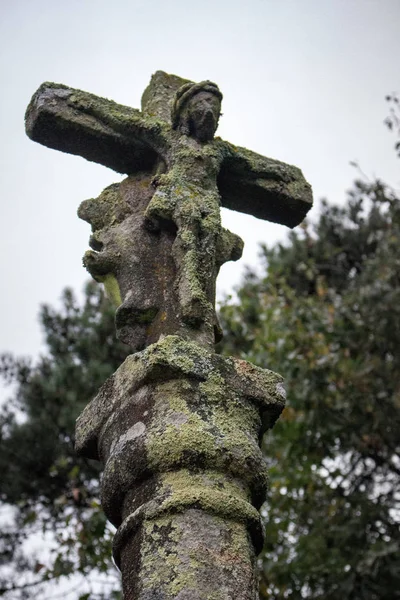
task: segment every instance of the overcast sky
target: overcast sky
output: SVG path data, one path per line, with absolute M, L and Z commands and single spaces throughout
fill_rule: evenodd
M 159 69 L 196 81 L 210 79 L 218 83 L 224 95 L 223 114 L 218 133 L 223 138 L 257 152 L 299 166 L 312 185 L 316 199 L 323 197 L 341 203 L 356 174 L 348 162 L 356 159 L 366 174 L 378 176 L 400 189 L 399 163 L 392 149 L 394 141 L 382 124 L 388 110 L 383 96 L 400 88 L 399 69 L 400 43 L 400 0 L 205 0 L 199 1 L 81 0 L 2 0 L 0 7 L 1 80 L 0 113 L 1 145 L 1 200 L 0 227 L 2 288 L 0 309 L 1 327 L 0 349 L 33 355 L 39 353 L 41 337 L 36 315 L 41 302 L 56 304 L 63 288 L 68 285 L 80 291 L 87 277 L 80 260 L 88 245 L 89 225 L 77 219 L 76 210 L 81 200 L 97 196 L 104 187 L 122 178 L 107 168 L 35 144 L 25 136 L 23 117 L 30 98 L 42 81 L 56 81 L 136 107 L 152 73 Z M 224 225 L 244 238 L 246 245 L 243 261 L 223 269 L 219 288 L 228 291 L 239 279 L 244 264 L 256 264 L 258 240 L 271 244 L 285 236 L 285 228 L 224 210 Z

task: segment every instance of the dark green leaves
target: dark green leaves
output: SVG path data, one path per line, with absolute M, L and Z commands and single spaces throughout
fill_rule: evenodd
M 400 206 L 396 195 L 380 182 L 356 182 L 344 208 L 323 203 L 320 218 L 313 226 L 304 224 L 300 233 L 292 233 L 287 244 L 263 250 L 267 276 L 260 278 L 249 272 L 238 292 L 239 304 L 228 304 L 222 308 L 222 320 L 226 335 L 223 347 L 224 353 L 237 355 L 284 374 L 288 389 L 288 405 L 273 431 L 264 441 L 271 476 L 270 497 L 266 508 L 267 539 L 263 555 L 262 596 L 268 598 L 309 598 L 371 600 L 400 597 L 399 549 L 400 401 Z
M 34 364 L 6 355 L 0 360 L 0 372 L 8 382 L 14 383 L 16 392 L 12 402 L 5 406 L 0 416 L 0 463 L 1 499 L 4 509 L 11 505 L 9 523 L 2 533 L 1 561 L 3 565 L 11 565 L 16 573 L 20 571 L 14 582 L 5 575 L 3 588 L 13 590 L 5 597 L 17 599 L 28 593 L 18 586 L 27 573 L 29 581 L 39 582 L 77 574 L 115 572 L 111 562 L 111 532 L 99 507 L 99 464 L 83 459 L 78 459 L 74 451 L 74 430 L 76 418 L 107 377 L 122 363 L 128 351 L 114 338 L 113 311 L 96 284 L 88 284 L 84 304 L 79 306 L 72 292 L 65 289 L 60 312 L 44 305 L 40 317 L 44 330 L 47 352 Z M 22 542 L 34 534 L 45 535 L 56 543 L 56 548 L 45 562 L 26 556 Z M 39 593 L 35 586 L 29 593 Z M 106 597 L 110 597 L 111 592 L 108 586 Z M 101 594 L 90 596 L 99 600 Z

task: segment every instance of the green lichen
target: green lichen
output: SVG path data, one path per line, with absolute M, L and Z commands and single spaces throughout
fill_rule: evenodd
M 141 550 L 141 569 L 143 590 L 163 590 L 166 598 L 176 598 L 181 592 L 190 597 L 191 591 L 205 600 L 224 600 L 238 596 L 243 590 L 243 580 L 247 584 L 253 580 L 253 552 L 248 533 L 249 519 L 259 527 L 259 514 L 250 510 L 247 516 L 239 514 L 242 501 L 236 488 L 229 489 L 229 484 L 224 490 L 205 487 L 205 483 L 216 485 L 222 483 L 215 480 L 215 474 L 207 473 L 195 475 L 185 472 L 166 474 L 166 487 L 175 490 L 168 500 L 174 503 L 167 506 L 168 501 L 162 504 L 171 512 L 164 514 L 162 505 L 147 513 L 143 524 L 144 532 Z M 217 507 L 214 499 L 219 495 L 224 497 L 217 500 Z M 231 502 L 230 493 L 236 499 Z M 195 537 L 199 528 L 200 537 Z M 195 512 L 191 509 L 194 502 Z M 210 481 L 204 481 L 208 475 Z M 210 545 L 211 537 L 214 541 Z
M 183 465 L 188 466 L 215 469 L 240 478 L 251 487 L 256 486 L 258 496 L 267 488 L 267 474 L 257 442 L 260 426 L 260 419 L 257 407 L 251 402 L 238 399 L 229 390 L 229 386 L 223 376 L 214 368 L 204 382 L 199 382 L 198 387 L 188 390 L 178 379 L 159 385 L 153 396 L 153 420 L 148 430 L 147 446 L 148 458 L 152 470 L 161 473 Z M 251 464 L 257 472 L 248 469 Z M 186 417 L 179 419 L 178 414 Z M 253 483 L 257 476 L 257 484 Z
M 141 103 L 142 111 L 150 116 L 154 116 L 158 117 L 164 121 L 170 123 L 171 111 L 171 104 L 176 91 L 183 85 L 189 82 L 189 80 L 161 71 L 157 71 L 152 77 L 150 83 L 144 91 L 142 96 Z
M 227 389 L 227 385 L 226 381 L 222 375 L 217 371 L 213 371 L 208 374 L 206 381 L 199 384 L 199 388 L 200 392 L 204 394 L 207 399 L 212 402 L 219 402 L 223 400 L 226 396 Z
M 103 190 L 103 192 L 96 198 L 83 201 L 78 209 L 78 216 L 82 219 L 90 223 L 92 227 L 92 231 L 95 232 L 114 225 L 121 222 L 130 215 L 132 211 L 129 205 L 124 199 L 120 193 L 120 184 L 112 184 Z
M 96 119 L 122 133 L 126 132 L 127 128 L 134 128 L 135 124 L 139 125 L 143 129 L 150 135 L 160 134 L 164 125 L 164 123 L 158 119 L 144 115 L 138 110 L 127 106 L 121 105 L 111 100 L 93 95 L 83 91 L 75 89 L 71 89 L 71 93 L 67 99 L 67 104 L 81 113 L 95 117 Z
M 144 350 L 128 357 L 111 379 L 106 382 L 99 394 L 86 408 L 84 421 L 80 420 L 81 428 L 86 422 L 95 425 L 94 437 L 117 407 L 115 403 L 145 384 L 153 383 L 164 401 L 156 410 L 159 416 L 153 421 L 149 445 L 151 449 L 152 464 L 161 466 L 168 463 L 169 450 L 177 462 L 190 449 L 202 448 L 204 455 L 221 469 L 229 470 L 229 465 L 222 460 L 221 443 L 227 454 L 235 460 L 235 469 L 242 470 L 245 481 L 250 475 L 244 457 L 249 457 L 257 463 L 257 446 L 256 441 L 260 427 L 260 411 L 273 419 L 266 425 L 271 426 L 283 408 L 283 398 L 275 391 L 282 378 L 273 372 L 256 367 L 245 361 L 215 355 L 198 345 L 176 336 L 167 336 Z M 179 412 L 188 416 L 183 426 L 166 425 L 165 417 L 168 413 Z M 216 442 L 216 435 L 223 442 Z M 204 422 L 204 410 L 208 418 Z M 249 434 L 254 436 L 254 445 Z M 242 462 L 236 460 L 242 455 Z M 165 433 L 165 446 L 162 440 Z M 262 472 L 262 460 L 259 466 Z
M 144 528 L 145 541 L 142 547 L 141 560 L 145 584 L 145 588 L 158 590 L 163 589 L 168 593 L 170 598 L 174 598 L 183 590 L 196 589 L 196 565 L 192 565 L 191 569 L 176 552 L 171 551 L 172 547 L 177 547 L 182 535 L 174 521 L 170 516 L 161 516 L 155 520 L 145 521 Z
M 165 473 L 161 478 L 158 493 L 167 497 L 160 503 L 152 503 L 146 511 L 143 524 L 144 532 L 141 554 L 142 581 L 145 589 L 162 589 L 168 598 L 175 598 L 182 591 L 196 590 L 206 598 L 226 599 L 226 590 L 215 590 L 215 581 L 202 582 L 204 569 L 208 569 L 211 565 L 218 577 L 228 577 L 230 584 L 236 579 L 238 565 L 247 570 L 251 579 L 251 559 L 252 551 L 247 532 L 248 528 L 258 530 L 260 521 L 259 515 L 246 499 L 246 495 L 240 485 L 222 474 L 206 470 L 198 474 L 183 470 Z M 196 520 L 201 519 L 200 511 L 206 514 L 202 527 L 203 540 L 192 540 L 191 518 Z M 207 534 L 213 536 L 218 542 L 218 549 L 207 545 Z M 199 512 L 199 517 L 189 517 L 187 511 L 194 509 Z
M 121 305 L 122 301 L 120 290 L 118 282 L 116 278 L 113 274 L 108 274 L 98 279 L 103 283 L 107 296 L 114 306 L 117 307 Z
M 150 346 L 139 355 L 137 355 L 139 360 L 144 360 L 148 365 L 157 363 L 166 364 L 178 369 L 187 374 L 204 372 L 212 368 L 212 354 L 202 347 L 194 343 L 185 340 L 178 336 L 171 335 Z

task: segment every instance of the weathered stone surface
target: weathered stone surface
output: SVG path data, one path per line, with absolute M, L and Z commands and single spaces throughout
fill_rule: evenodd
M 117 564 L 128 564 L 134 555 L 140 563 L 141 577 L 130 583 L 132 598 L 149 598 L 161 588 L 165 598 L 176 598 L 179 591 L 197 589 L 200 598 L 210 598 L 210 589 L 218 590 L 218 598 L 254 598 L 254 553 L 262 549 L 263 533 L 258 509 L 264 500 L 268 481 L 265 463 L 259 447 L 260 435 L 275 422 L 284 406 L 282 379 L 279 375 L 256 367 L 245 361 L 220 356 L 175 336 L 169 336 L 142 351 L 130 356 L 104 385 L 77 421 L 77 450 L 90 458 L 100 458 L 105 464 L 102 486 L 102 504 L 108 518 L 118 529 L 114 544 L 114 556 Z M 200 537 L 192 537 L 202 519 L 208 525 Z M 218 539 L 217 549 L 210 548 L 207 544 L 208 537 Z M 242 590 L 245 581 L 246 595 L 232 595 L 235 590 Z M 210 562 L 213 577 L 203 578 Z M 228 577 L 227 572 L 237 569 L 235 576 Z M 156 565 L 162 563 L 159 573 Z
M 215 282 L 220 266 L 228 260 L 235 260 L 241 256 L 242 240 L 227 230 L 217 227 L 219 235 L 215 242 L 214 260 L 210 260 L 201 273 L 201 261 L 197 256 L 187 255 L 188 266 L 179 278 L 177 264 L 179 260 L 178 253 L 182 251 L 178 246 L 176 230 L 172 222 L 170 227 L 149 227 L 145 220 L 145 213 L 154 196 L 155 189 L 151 184 L 151 175 L 144 173 L 126 178 L 121 184 L 115 184 L 105 189 L 98 198 L 86 200 L 79 207 L 78 216 L 91 223 L 93 232 L 89 242 L 93 250 L 85 253 L 84 264 L 93 277 L 104 284 L 109 296 L 117 307 L 116 318 L 117 336 L 134 350 L 140 350 L 148 344 L 157 341 L 161 334 L 178 334 L 187 339 L 194 339 L 203 345 L 211 347 L 220 336 L 220 330 L 215 311 Z M 188 297 L 197 299 L 204 309 L 197 322 L 191 312 L 185 312 L 180 291 L 191 286 L 194 291 L 187 291 Z M 208 285 L 203 284 L 204 279 L 208 281 Z
M 118 172 L 129 174 L 144 170 L 152 170 L 157 160 L 157 153 L 148 145 L 152 139 L 158 147 L 164 137 L 160 135 L 161 123 L 154 119 L 148 118 L 144 121 L 140 111 L 61 84 L 47 82 L 42 84 L 34 95 L 27 109 L 25 120 L 27 134 L 31 139 L 51 148 L 82 156 L 88 160 L 100 163 Z
M 116 307 L 116 334 L 137 353 L 130 355 L 83 411 L 76 424 L 76 451 L 105 464 L 102 486 L 102 505 L 110 521 L 118 528 L 114 542 L 114 557 L 122 572 L 125 600 L 233 600 L 257 600 L 255 557 L 262 547 L 263 533 L 258 511 L 266 495 L 268 476 L 259 444 L 264 431 L 273 425 L 285 405 L 281 376 L 242 360 L 215 355 L 212 347 L 221 334 L 215 311 L 215 282 L 221 264 L 241 257 L 243 241 L 220 225 L 220 205 L 291 226 L 298 225 L 312 204 L 311 189 L 299 169 L 240 148 L 214 137 L 220 115 L 222 95 L 215 83 L 205 81 L 198 84 L 158 71 L 143 94 L 141 112 L 63 85 L 43 84 L 33 97 L 26 114 L 27 135 L 47 146 L 82 156 L 129 175 L 123 182 L 109 186 L 96 198 L 83 201 L 77 214 L 92 225 L 91 248 L 84 256 L 84 265 L 96 280 L 103 282 Z
M 141 100 L 141 108 L 144 115 L 158 118 L 166 123 L 171 124 L 171 111 L 176 92 L 183 86 L 191 82 L 188 80 L 175 75 L 168 74 L 162 71 L 156 71 L 152 76 L 149 84 L 143 93 Z
M 144 350 L 128 356 L 122 365 L 104 384 L 97 395 L 86 407 L 77 421 L 77 438 L 76 445 L 77 451 L 98 460 L 97 441 L 101 430 L 110 417 L 119 413 L 123 397 L 131 395 L 148 384 L 174 379 L 199 381 L 203 388 L 211 393 L 231 389 L 238 396 L 246 398 L 257 406 L 260 414 L 262 433 L 273 426 L 283 408 L 285 396 L 282 377 L 274 372 L 257 367 L 246 361 L 235 358 L 229 358 L 210 352 L 194 343 L 188 342 L 177 336 L 168 336 Z
M 172 250 L 175 266 L 173 284 L 176 289 L 179 312 L 178 318 L 186 332 L 191 328 L 193 339 L 204 345 L 213 345 L 217 331 L 215 315 L 215 280 L 222 262 L 240 257 L 241 241 L 232 234 L 228 245 L 233 251 L 223 256 L 218 247 L 222 238 L 220 218 L 220 205 L 291 226 L 298 225 L 312 204 L 311 188 L 297 168 L 232 145 L 214 136 L 219 120 L 222 95 L 215 84 L 207 81 L 197 84 L 157 71 L 142 98 L 143 112 L 58 84 L 43 84 L 33 97 L 26 114 L 27 133 L 33 139 L 48 146 L 80 155 L 129 175 L 131 208 L 135 213 L 135 223 L 142 217 L 146 227 L 153 232 L 166 232 L 175 236 Z M 145 320 L 152 320 L 156 310 L 148 299 L 138 312 L 138 303 L 118 293 L 114 288 L 113 298 L 126 304 L 119 315 L 126 325 L 118 328 L 119 335 L 136 349 L 154 341 L 154 327 L 145 343 L 138 331 L 137 322 L 146 312 Z M 95 256 L 89 253 L 84 262 L 95 277 L 103 277 L 110 287 L 117 283 L 126 289 L 125 294 L 133 292 L 134 282 L 127 284 L 127 268 L 120 284 L 113 271 L 106 273 L 107 264 L 115 268 L 115 261 L 100 260 L 102 274 L 96 273 Z M 121 203 L 118 193 L 104 192 L 111 205 L 114 200 L 118 210 Z M 82 208 L 80 214 L 90 221 L 95 211 Z M 177 327 L 168 333 L 182 333 Z M 128 229 L 129 225 L 120 223 L 120 228 Z
M 255 566 L 255 553 L 248 535 L 245 524 L 216 516 L 199 509 L 189 509 L 184 512 L 144 522 L 135 535 L 127 544 L 121 554 L 121 567 L 126 598 L 138 600 L 162 599 L 193 600 L 258 600 L 258 584 Z M 124 573 L 132 572 L 140 565 L 140 581 L 128 576 L 124 579 Z M 140 558 L 135 552 L 139 546 L 141 550 Z M 132 559 L 137 561 L 136 565 L 132 563 Z

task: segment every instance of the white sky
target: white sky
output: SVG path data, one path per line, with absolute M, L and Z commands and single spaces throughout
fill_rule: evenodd
M 36 318 L 40 302 L 55 304 L 66 284 L 80 291 L 87 276 L 80 259 L 88 246 L 89 225 L 77 219 L 76 210 L 81 200 L 98 195 L 103 188 L 122 178 L 105 167 L 37 145 L 25 137 L 23 115 L 31 96 L 43 81 L 54 81 L 95 93 L 138 108 L 141 95 L 153 72 L 160 69 L 197 81 L 208 79 L 217 82 L 224 94 L 223 115 L 218 134 L 233 143 L 299 166 L 314 188 L 316 200 L 323 196 L 340 203 L 356 174 L 348 162 L 356 159 L 364 171 L 400 187 L 399 161 L 392 150 L 394 140 L 382 124 L 388 110 L 383 96 L 400 88 L 399 73 L 400 39 L 400 0 L 204 0 L 200 1 L 80 0 L 0 0 L 0 64 L 2 91 L 0 98 L 0 195 L 0 251 L 2 282 L 0 310 L 0 350 L 10 350 L 20 354 L 38 354 L 42 338 Z M 239 279 L 244 264 L 256 264 L 258 240 L 271 244 L 284 236 L 285 228 L 224 210 L 224 225 L 243 237 L 246 243 L 243 261 L 223 267 L 219 288 L 228 291 Z

